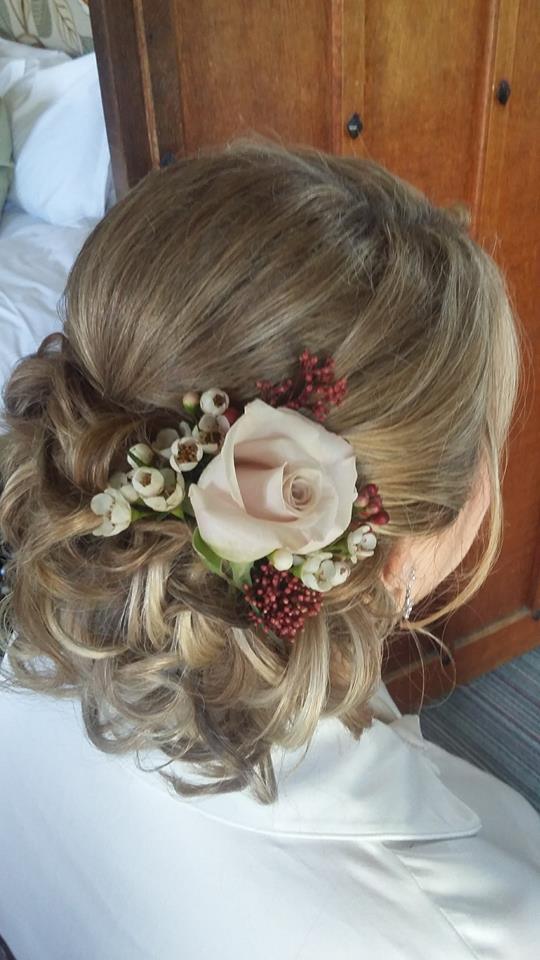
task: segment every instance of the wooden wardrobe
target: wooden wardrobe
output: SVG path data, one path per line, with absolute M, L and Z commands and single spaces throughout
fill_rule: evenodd
M 536 0 L 113 0 L 91 0 L 90 10 L 117 191 L 120 196 L 155 166 L 168 164 L 176 157 L 254 130 L 290 144 L 308 143 L 332 153 L 371 157 L 418 186 L 440 205 L 463 202 L 472 214 L 471 234 L 486 247 L 506 272 L 513 303 L 527 336 L 526 388 L 511 435 L 509 466 L 504 483 L 505 539 L 498 565 L 479 594 L 448 621 L 433 628 L 451 650 L 455 665 L 431 643 L 422 642 L 424 672 L 414 640 L 401 633 L 389 643 L 382 676 L 403 712 L 418 710 L 423 689 L 425 704 L 445 696 L 454 681 L 461 684 L 540 644 L 540 391 L 534 380 L 540 324 L 535 298 L 538 286 L 540 153 L 538 111 L 540 44 L 540 3 Z

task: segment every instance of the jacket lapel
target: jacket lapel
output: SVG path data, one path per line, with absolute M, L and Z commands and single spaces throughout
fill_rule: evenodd
M 353 837 L 392 841 L 414 841 L 456 838 L 475 835 L 482 827 L 480 817 L 441 782 L 438 766 L 428 757 L 417 714 L 400 715 L 389 722 L 376 719 L 357 741 L 338 719 L 322 718 L 308 749 L 290 751 L 274 748 L 272 753 L 279 787 L 279 800 L 271 805 L 258 804 L 246 792 L 193 798 L 187 801 L 209 815 L 253 830 L 305 837 Z

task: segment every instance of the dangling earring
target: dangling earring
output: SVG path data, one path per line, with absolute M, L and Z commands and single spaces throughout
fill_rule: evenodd
M 406 586 L 405 598 L 402 616 L 404 620 L 409 620 L 413 608 L 412 593 L 412 585 L 416 578 L 415 568 L 412 566 L 411 574 Z

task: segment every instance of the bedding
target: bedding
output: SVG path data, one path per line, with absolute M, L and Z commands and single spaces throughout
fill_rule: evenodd
M 5 40 L 0 37 L 0 97 L 4 97 L 8 90 L 28 72 L 68 62 L 69 58 L 65 53 L 49 50 L 44 50 Z
M 95 58 L 90 55 L 73 62 L 66 53 L 0 39 L 0 460 L 5 426 L 2 419 L 4 387 L 15 365 L 23 357 L 35 351 L 46 335 L 62 327 L 57 305 L 65 286 L 67 275 L 87 235 L 115 199 Z M 46 0 L 21 6 L 21 16 L 40 18 L 41 29 L 48 35 Z M 4 573 L 5 551 L 0 542 L 0 600 L 5 592 Z M 6 26 L 6 4 L 0 0 L 0 34 Z M 91 49 L 91 41 L 82 37 L 77 53 Z M 50 0 L 60 20 L 65 4 Z M 11 197 L 3 207 L 11 183 Z
M 51 225 L 15 208 L 8 201 L 0 225 L 0 386 L 2 390 L 14 364 L 22 357 L 35 351 L 44 337 L 62 327 L 56 305 L 64 289 L 69 270 L 87 236 L 97 221 L 88 221 L 83 225 L 68 227 Z M 4 405 L 0 401 L 0 417 Z
M 0 222 L 0 393 L 18 359 L 35 351 L 45 336 L 62 327 L 57 305 L 64 289 L 69 271 L 86 237 L 114 201 L 111 184 L 109 155 L 94 54 L 73 59 L 62 52 L 31 47 L 0 39 L 0 98 L 5 98 L 13 140 L 14 167 L 12 185 Z M 0 434 L 3 402 L 0 395 Z
M 11 178 L 12 165 L 11 161 L 12 153 L 12 145 L 10 125 L 6 107 L 0 98 L 0 217 L 5 202 Z
M 0 41 L 0 96 L 4 96 L 11 125 L 15 166 L 9 196 L 20 208 L 55 225 L 73 226 L 88 218 L 95 219 L 104 216 L 110 185 L 110 159 L 95 56 L 91 54 L 72 60 L 64 55 L 51 52 L 48 58 L 34 59 L 32 48 L 26 48 L 24 57 L 16 57 L 15 45 Z
M 0 36 L 0 60 L 8 60 L 38 61 L 43 65 L 51 65 L 62 62 L 67 62 L 70 58 L 67 54 L 59 50 L 44 49 L 40 47 L 36 47 L 20 42 L 15 42 L 4 38 Z

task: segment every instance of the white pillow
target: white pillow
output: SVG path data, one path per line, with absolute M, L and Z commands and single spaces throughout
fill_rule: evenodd
M 0 58 L 15 60 L 21 60 L 38 61 L 43 65 L 53 65 L 70 60 L 69 55 L 60 51 L 38 47 L 4 39 L 0 37 Z
M 73 226 L 101 218 L 105 214 L 109 181 L 110 158 L 101 101 L 95 53 L 51 65 L 26 60 L 24 74 L 9 85 L 5 100 L 11 122 L 15 168 L 9 198 L 16 205 L 34 216 L 60 226 Z
M 5 40 L 0 37 L 0 97 L 3 97 L 13 84 L 27 73 L 37 69 L 42 69 L 69 61 L 69 56 L 63 52 L 39 48 Z
M 43 338 L 52 332 L 62 328 L 57 306 L 64 289 L 69 271 L 88 234 L 95 225 L 95 221 L 76 227 L 52 226 L 12 207 L 5 211 L 0 226 L 0 418 L 3 408 L 1 392 L 8 377 L 17 361 L 37 349 Z M 0 419 L 0 435 L 4 431 Z

